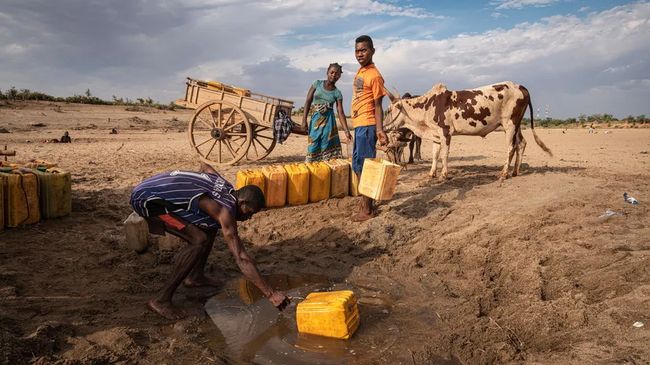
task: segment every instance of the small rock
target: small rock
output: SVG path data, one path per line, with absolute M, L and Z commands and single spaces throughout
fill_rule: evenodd
M 644 327 L 644 323 L 640 321 L 636 321 L 638 322 L 633 323 L 633 327 L 637 328 L 641 328 Z

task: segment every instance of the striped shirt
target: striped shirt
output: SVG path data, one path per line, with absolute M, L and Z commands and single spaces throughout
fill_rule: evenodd
M 237 200 L 234 194 L 233 186 L 221 176 L 215 173 L 202 173 L 176 170 L 153 176 L 143 181 L 135 187 L 131 195 L 130 203 L 136 213 L 144 217 L 153 217 L 169 213 L 173 213 L 188 222 L 203 228 L 213 229 L 220 228 L 220 224 L 199 208 L 199 197 L 207 195 L 229 211 L 235 218 L 237 214 Z

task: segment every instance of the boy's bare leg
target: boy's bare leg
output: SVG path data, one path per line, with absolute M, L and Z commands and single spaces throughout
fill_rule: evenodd
M 198 287 L 209 286 L 218 287 L 222 285 L 221 281 L 217 279 L 206 276 L 204 272 L 206 262 L 211 252 L 214 242 L 216 234 L 216 229 L 211 231 L 207 232 L 207 244 L 203 245 L 203 250 L 192 270 L 183 282 L 183 285 L 187 287 Z
M 204 246 L 208 245 L 207 235 L 200 229 L 193 225 L 189 224 L 181 231 L 173 229 L 167 228 L 168 232 L 181 238 L 188 242 L 187 246 L 183 247 L 177 256 L 172 274 L 168 281 L 164 284 L 157 296 L 151 299 L 148 303 L 148 307 L 155 312 L 166 318 L 174 320 L 185 317 L 186 313 L 172 304 L 172 297 L 180 283 L 185 279 L 195 266 L 204 250 Z

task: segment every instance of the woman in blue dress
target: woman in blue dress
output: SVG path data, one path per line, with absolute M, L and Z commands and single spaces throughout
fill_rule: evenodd
M 342 158 L 341 142 L 339 138 L 337 125 L 333 109 L 335 104 L 340 122 L 344 129 L 347 140 L 351 141 L 351 135 L 347 125 L 347 121 L 345 115 L 342 104 L 342 95 L 335 85 L 341 76 L 342 71 L 341 66 L 337 63 L 333 63 L 327 68 L 327 80 L 315 80 L 308 91 L 304 107 L 304 113 L 302 123 L 303 128 L 308 130 L 308 144 L 306 162 L 321 161 L 336 158 Z M 307 116 L 312 106 L 314 107 L 313 114 L 311 120 L 307 129 Z

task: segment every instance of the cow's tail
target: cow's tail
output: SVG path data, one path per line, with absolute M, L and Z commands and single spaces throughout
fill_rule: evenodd
M 534 129 L 533 114 L 533 108 L 531 98 L 529 94 L 528 96 L 528 105 L 530 112 L 531 131 L 532 131 L 535 141 L 547 154 L 552 157 L 553 156 L 552 152 L 542 141 L 538 136 L 535 131 Z

